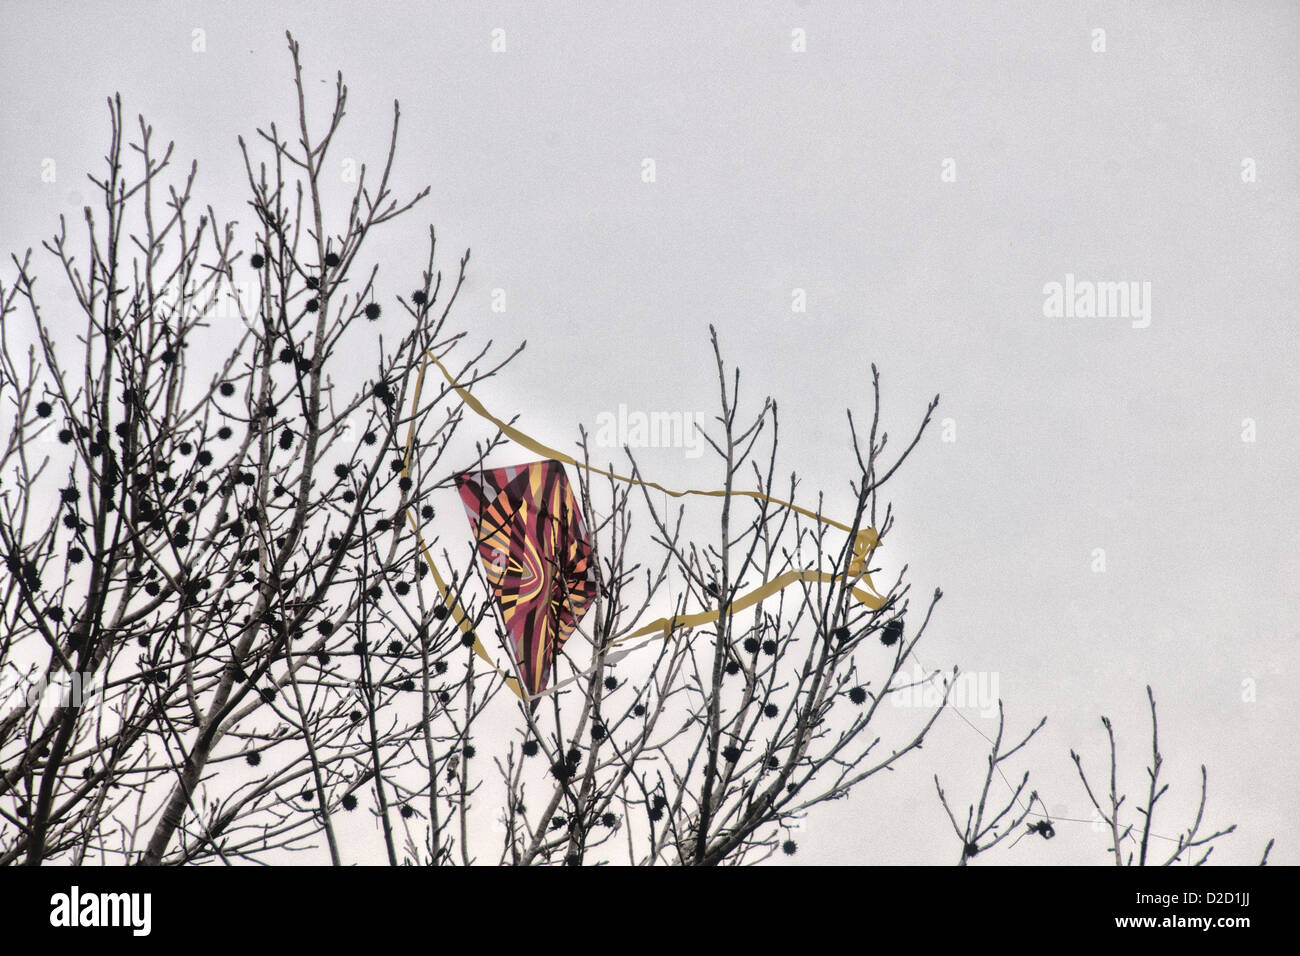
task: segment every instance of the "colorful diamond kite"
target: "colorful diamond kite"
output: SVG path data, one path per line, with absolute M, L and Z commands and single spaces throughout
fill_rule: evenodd
M 498 602 L 507 634 L 514 648 L 520 683 L 531 699 L 545 689 L 553 673 L 557 654 L 583 617 L 598 592 L 599 582 L 584 521 L 560 461 L 546 460 L 510 467 L 475 470 L 454 477 L 478 543 L 479 557 Z

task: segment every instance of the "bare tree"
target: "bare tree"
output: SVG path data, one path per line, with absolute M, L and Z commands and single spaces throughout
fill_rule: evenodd
M 970 804 L 964 824 L 959 824 L 937 775 L 934 779 L 939 800 L 946 812 L 961 846 L 958 865 L 965 866 L 973 858 L 1010 838 L 1026 822 L 1037 804 L 1041 814 L 1011 845 L 1031 833 L 1050 840 L 1055 834 L 1051 820 L 1036 791 L 1026 792 L 1030 774 L 1026 770 L 1018 784 L 1012 786 L 1001 765 L 1026 747 L 1046 722 L 1045 716 L 1016 744 L 1008 749 L 1003 749 L 1005 722 L 1003 702 L 998 700 L 998 727 L 986 760 L 987 769 L 977 804 Z M 996 813 L 989 801 L 996 777 L 1001 778 L 1011 793 Z
M 1169 789 L 1169 784 L 1160 781 L 1165 759 L 1160 751 L 1156 703 L 1152 689 L 1148 685 L 1147 693 L 1151 715 L 1151 764 L 1146 768 L 1147 784 L 1145 801 L 1133 808 L 1140 818 L 1140 827 L 1124 820 L 1122 810 L 1129 797 L 1119 788 L 1114 727 L 1109 718 L 1102 715 L 1101 721 L 1108 735 L 1110 760 L 1109 786 L 1104 790 L 1095 788 L 1084 771 L 1082 757 L 1072 749 L 1070 754 L 1090 802 L 1110 834 L 1110 851 L 1116 866 L 1170 865 L 1181 862 L 1199 866 L 1209 861 L 1216 840 L 1235 832 L 1236 823 L 1207 833 L 1202 830 L 1206 805 L 1208 777 L 1205 765 L 1201 765 L 1201 790 L 1197 810 L 1191 823 L 1174 837 L 1164 837 L 1153 829 L 1156 805 Z M 1164 839 L 1174 844 L 1168 855 L 1156 853 L 1152 839 Z M 1259 865 L 1265 865 L 1273 844 L 1270 839 Z
M 508 795 L 501 859 L 520 864 L 549 860 L 706 865 L 753 863 L 778 850 L 797 851 L 790 831 L 814 805 L 846 797 L 852 789 L 920 747 L 943 706 L 932 709 L 892 747 L 871 731 L 889 694 L 905 688 L 899 675 L 926 629 L 940 593 L 933 594 L 910 635 L 902 625 L 910 609 L 902 572 L 886 594 L 862 604 L 852 541 L 869 527 L 882 538 L 893 523 L 888 507 L 878 503 L 878 489 L 912 448 L 934 409 L 896 461 L 882 463 L 887 437 L 879 427 L 879 376 L 873 375 L 877 402 L 868 443 L 861 444 L 849 418 L 850 440 L 858 452 L 850 535 L 842 545 L 831 544 L 832 526 L 782 505 L 796 493 L 796 477 L 777 487 L 777 409 L 766 399 L 748 422 L 739 417 L 739 374 L 727 371 L 714 335 L 721 411 L 707 439 L 722 466 L 719 528 L 712 542 L 683 534 L 684 507 L 667 510 L 632 459 L 630 482 L 601 467 L 603 499 L 593 508 L 596 490 L 586 476 L 593 468 L 584 452 L 582 496 L 586 510 L 607 516 L 593 530 L 606 588 L 594 611 L 590 662 L 576 662 L 567 693 L 558 692 L 520 732 L 519 747 L 498 763 Z M 628 657 L 623 644 L 647 630 L 636 626 L 666 588 L 671 609 L 661 632 L 639 638 L 653 649 Z M 745 594 L 786 574 L 799 580 L 769 599 L 746 605 Z M 633 530 L 635 514 L 648 516 L 658 557 L 644 557 Z M 806 561 L 831 555 L 827 570 L 804 575 Z M 529 771 L 527 757 L 541 753 L 541 772 Z M 619 679 L 620 670 L 633 670 L 633 680 Z
M 943 705 L 881 732 L 882 708 L 928 626 L 940 592 L 913 609 L 903 567 L 888 590 L 876 591 L 869 562 L 894 521 L 880 493 L 929 425 L 937 396 L 907 446 L 890 456 L 873 366 L 874 408 L 866 435 L 848 418 L 854 508 L 839 521 L 795 504 L 797 477 L 778 477 L 777 406 L 768 398 L 743 418 L 739 378 L 712 337 L 721 412 L 707 434 L 719 465 L 716 530 L 697 532 L 684 503 L 671 508 L 629 453 L 629 475 L 592 463 L 585 434 L 573 464 L 603 586 L 585 625 L 560 656 L 553 692 L 532 703 L 513 697 L 505 669 L 476 656 L 510 660 L 472 541 L 434 534 L 437 494 L 516 435 L 501 422 L 482 433 L 469 389 L 502 371 L 514 356 L 471 351 L 450 320 L 470 254 L 444 280 L 431 227 L 426 260 L 383 305 L 378 269 L 364 258 L 371 232 L 409 211 L 429 189 L 398 197 L 391 179 L 401 111 L 377 177 L 363 169 L 351 196 L 332 196 L 321 170 L 348 103 L 341 75 L 325 125 L 311 122 L 296 41 L 288 39 L 299 105 L 295 130 L 261 129 L 254 148 L 242 141 L 253 228 L 196 208 L 197 164 L 173 178 L 172 145 L 160 150 L 143 118 L 131 136 L 119 97 L 109 101 L 111 143 L 80 247 L 64 222 L 45 246 L 72 292 L 72 309 L 45 304 L 32 252 L 13 258 L 14 280 L 0 287 L 0 396 L 11 426 L 0 464 L 0 543 L 9 573 L 0 600 L 0 675 L 11 692 L 0 705 L 0 861 L 170 864 L 306 857 L 337 864 L 380 852 L 391 863 L 749 863 L 796 849 L 791 830 L 814 806 L 840 798 L 921 746 Z M 431 356 L 449 381 L 426 388 Z M 363 797 L 373 828 L 357 823 Z

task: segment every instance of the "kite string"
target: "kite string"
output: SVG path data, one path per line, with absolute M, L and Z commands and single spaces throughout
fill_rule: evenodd
M 1085 819 L 1054 815 L 1048 809 L 1042 798 L 1033 790 L 1028 808 L 1021 800 L 1017 801 L 1022 809 L 1030 809 L 1035 798 L 1043 810 L 1043 815 L 1048 822 L 1070 822 L 1094 825 L 1102 818 Z M 948 708 L 977 734 L 990 744 L 995 742 L 974 723 L 956 706 L 949 704 Z M 1015 795 L 1016 789 L 999 764 L 997 768 L 999 775 L 1011 793 Z M 1151 832 L 1151 837 L 1169 842 L 1178 842 L 1178 838 L 1158 833 Z M 926 682 L 931 682 L 938 672 L 929 673 Z M 918 658 L 917 663 L 923 671 L 928 670 Z M 915 650 L 912 656 L 916 657 Z

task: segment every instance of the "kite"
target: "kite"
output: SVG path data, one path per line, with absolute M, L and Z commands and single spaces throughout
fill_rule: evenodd
M 476 538 L 479 554 L 515 652 L 516 677 L 508 676 L 492 659 L 476 635 L 472 619 L 461 606 L 430 555 L 412 508 L 406 512 L 427 566 L 451 616 L 476 653 L 502 675 L 513 692 L 535 709 L 538 698 L 580 678 L 581 674 L 548 687 L 558 653 L 601 591 L 586 528 L 564 470 L 565 464 L 621 482 L 654 489 L 673 497 L 747 497 L 797 513 L 850 534 L 844 570 L 791 569 L 732 599 L 725 608 L 660 618 L 605 644 L 605 650 L 638 638 L 668 637 L 679 630 L 702 626 L 761 602 L 794 584 L 841 582 L 858 602 L 877 611 L 888 603 L 872 582 L 867 563 L 880 542 L 875 528 L 842 523 L 813 510 L 753 490 L 673 490 L 654 482 L 601 469 L 543 444 L 493 414 L 431 353 L 426 351 L 414 389 L 413 408 L 418 408 L 427 367 L 432 363 L 469 409 L 497 427 L 504 436 L 546 459 L 512 467 L 469 471 L 455 477 Z M 408 429 L 403 474 L 410 472 L 416 421 L 413 413 Z
M 519 682 L 535 708 L 537 696 L 545 690 L 555 667 L 556 657 L 597 596 L 599 584 L 587 530 L 562 464 L 552 459 L 514 466 L 470 471 L 454 477 L 476 539 L 480 561 L 500 609 L 507 638 L 513 646 Z

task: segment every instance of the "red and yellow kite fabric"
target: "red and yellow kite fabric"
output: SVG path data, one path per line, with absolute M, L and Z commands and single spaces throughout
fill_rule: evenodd
M 556 656 L 594 600 L 600 587 L 586 526 L 561 462 L 547 459 L 517 466 L 469 471 L 454 477 L 476 538 L 479 555 L 489 583 L 499 604 L 508 638 L 513 645 L 520 682 L 530 700 L 546 688 L 554 670 Z

